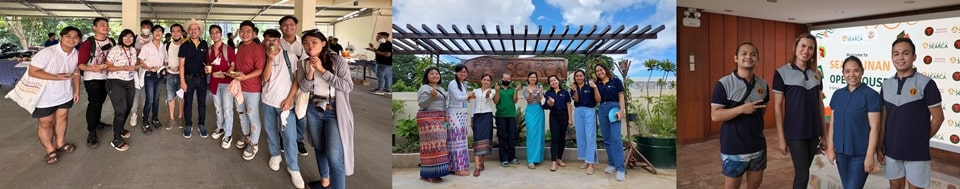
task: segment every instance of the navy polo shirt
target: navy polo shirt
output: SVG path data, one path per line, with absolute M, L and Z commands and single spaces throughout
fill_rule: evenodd
M 555 92 L 554 90 L 550 89 L 544 95 L 544 99 L 553 98 L 554 100 L 554 105 L 549 107 L 549 104 L 545 102 L 543 107 L 546 109 L 551 110 L 550 113 L 551 115 L 558 114 L 563 113 L 561 114 L 566 114 L 568 110 L 568 103 L 572 101 L 572 97 L 567 90 L 559 90 L 559 92 Z
M 178 57 L 184 58 L 184 73 L 189 75 L 198 74 L 203 74 L 204 72 L 205 61 L 207 53 L 208 46 L 205 40 L 199 40 L 199 45 L 195 44 L 192 40 L 189 40 L 181 45 L 178 53 Z
M 571 89 L 576 92 L 578 96 L 578 100 L 574 101 L 574 106 L 577 107 L 595 107 L 597 103 L 594 97 L 594 88 L 586 84 L 584 86 L 579 88 L 579 90 L 575 89 Z
M 851 92 L 847 87 L 834 91 L 831 99 L 830 106 L 833 111 L 832 118 L 835 120 L 832 126 L 834 131 L 833 138 L 835 151 L 839 154 L 850 155 L 865 155 L 867 151 L 869 138 L 870 128 L 868 117 L 868 113 L 879 113 L 881 110 L 881 99 L 879 93 L 867 86 L 860 85 Z
M 804 72 L 794 64 L 788 64 L 776 69 L 773 81 L 773 92 L 784 94 L 783 121 L 783 126 L 784 138 L 787 140 L 799 140 L 816 139 L 823 134 L 823 119 L 820 108 L 821 102 L 822 81 L 819 75 L 815 69 L 808 69 Z
M 738 115 L 732 119 L 722 122 L 720 134 L 721 153 L 731 155 L 754 153 L 762 150 L 766 148 L 766 144 L 765 137 L 763 133 L 764 127 L 764 114 L 765 108 L 755 110 L 752 114 L 742 114 Z M 711 98 L 711 106 L 719 106 L 728 109 L 742 105 L 746 103 L 761 100 L 765 103 L 769 101 L 769 94 L 766 81 L 755 75 L 753 81 L 748 81 L 735 73 L 723 77 L 716 83 Z
M 884 144 L 886 155 L 898 160 L 913 161 L 930 161 L 929 149 L 931 114 L 929 109 L 940 106 L 942 101 L 940 92 L 934 80 L 924 75 L 918 74 L 914 69 L 914 73 L 900 80 L 896 75 L 883 81 L 881 93 L 886 111 L 885 122 Z
M 607 83 L 602 83 L 602 81 L 596 81 L 596 84 L 601 97 L 601 103 L 606 102 L 619 102 L 619 92 L 624 92 L 623 83 L 617 78 L 610 78 Z

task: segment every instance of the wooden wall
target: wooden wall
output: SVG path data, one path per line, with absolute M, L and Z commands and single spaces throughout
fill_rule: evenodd
M 679 144 L 687 144 L 701 142 L 709 138 L 719 135 L 720 123 L 710 121 L 710 98 L 715 83 L 720 77 L 730 74 L 736 67 L 734 57 L 737 45 L 743 42 L 751 42 L 758 47 L 760 56 L 760 63 L 757 68 L 757 75 L 771 83 L 774 71 L 777 67 L 782 66 L 791 55 L 793 42 L 798 34 L 809 31 L 805 25 L 703 12 L 701 18 L 701 27 L 697 28 L 683 26 L 682 22 L 684 7 L 678 7 L 678 46 L 677 50 L 678 62 L 677 76 L 678 80 L 678 126 L 677 135 Z M 769 108 L 765 114 L 766 128 L 774 128 L 773 109 Z M 690 58 L 691 52 L 695 57 L 695 70 L 690 72 Z

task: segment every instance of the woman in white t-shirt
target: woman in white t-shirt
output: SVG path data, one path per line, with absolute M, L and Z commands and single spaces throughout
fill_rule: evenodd
M 137 53 L 134 47 L 136 37 L 132 30 L 127 29 L 122 31 L 118 38 L 120 45 L 113 47 L 107 56 L 107 84 L 110 98 L 115 112 L 113 121 L 114 127 L 114 138 L 111 144 L 117 151 L 126 151 L 130 146 L 123 140 L 130 137 L 131 133 L 122 126 L 128 117 L 131 108 L 134 101 L 134 78 L 137 74 L 138 66 L 136 58 Z M 146 134 L 152 133 L 152 129 L 148 126 L 144 126 L 142 131 Z
M 468 101 L 472 99 L 474 106 L 474 113 L 472 119 L 472 125 L 474 140 L 474 151 L 475 157 L 474 161 L 477 166 L 472 174 L 476 177 L 480 175 L 480 172 L 486 168 L 483 163 L 485 160 L 485 155 L 489 153 L 492 146 L 491 142 L 492 140 L 493 114 L 496 105 L 493 100 L 496 93 L 495 89 L 490 88 L 492 79 L 490 75 L 485 74 L 481 78 L 481 88 L 476 89 L 467 97 Z
M 45 160 L 47 164 L 53 164 L 59 161 L 59 152 L 73 152 L 76 148 L 74 144 L 64 142 L 66 128 L 68 124 L 68 109 L 79 100 L 80 74 L 76 64 L 78 56 L 77 50 L 73 49 L 80 43 L 80 30 L 74 27 L 66 27 L 60 31 L 61 40 L 58 44 L 43 49 L 34 55 L 27 72 L 30 77 L 46 81 L 44 90 L 39 96 L 39 101 L 32 114 L 32 118 L 38 118 L 38 136 L 47 154 Z
M 152 28 L 152 41 L 147 41 L 142 47 L 138 57 L 141 62 L 141 69 L 145 69 L 144 76 L 144 84 L 143 89 L 145 102 L 143 106 L 143 113 L 142 122 L 145 127 L 156 128 L 162 127 L 159 118 L 159 96 L 163 81 L 162 77 L 158 72 L 162 66 L 167 54 L 166 50 L 160 40 L 164 32 L 164 28 L 158 24 Z

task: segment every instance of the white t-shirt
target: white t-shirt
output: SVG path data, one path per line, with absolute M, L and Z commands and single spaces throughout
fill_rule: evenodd
M 293 53 L 295 56 L 290 57 L 291 61 L 295 62 L 297 60 L 302 60 L 308 58 L 302 44 L 302 42 L 299 36 L 297 36 L 295 40 L 292 44 L 287 42 L 285 39 L 281 38 L 280 41 L 280 45 L 282 49 L 282 50 L 286 50 Z
M 287 51 L 288 55 L 291 60 L 289 69 L 282 53 L 276 55 L 273 61 L 264 66 L 266 69 L 270 69 L 271 73 L 269 80 L 262 88 L 261 99 L 264 104 L 269 105 L 276 108 L 280 108 L 282 102 L 288 95 L 293 84 L 291 72 L 292 73 L 296 72 L 296 62 L 292 59 L 297 56 L 292 52 Z
M 109 49 L 105 51 L 100 49 L 104 46 L 110 44 L 112 45 L 111 41 L 108 39 L 103 41 L 95 40 L 95 47 L 91 47 L 95 52 L 93 57 L 90 57 L 91 61 L 86 65 L 90 66 L 99 65 L 105 64 L 105 60 L 106 60 Z M 84 81 L 95 80 L 105 80 L 107 77 L 107 71 L 105 70 L 97 72 L 91 71 L 84 71 L 83 78 Z
M 496 89 L 492 89 L 483 90 L 478 88 L 473 90 L 473 92 L 476 96 L 476 98 L 472 100 L 474 104 L 474 114 L 485 113 L 490 113 L 494 112 L 496 104 L 493 103 L 493 98 L 496 94 Z M 486 91 L 489 91 L 490 93 L 489 97 L 486 96 Z
M 153 36 L 151 32 L 147 37 L 143 37 L 143 35 L 137 35 L 137 40 L 134 47 L 139 50 L 142 50 L 142 47 L 147 44 L 152 42 L 152 40 Z
M 76 71 L 78 58 L 78 50 L 74 50 L 69 54 L 63 51 L 61 46 L 58 44 L 43 49 L 33 56 L 33 60 L 30 65 L 41 69 L 45 72 L 53 74 L 72 73 Z M 57 106 L 73 100 L 73 96 L 74 90 L 72 86 L 72 80 L 48 80 L 44 90 L 40 96 L 37 108 L 43 108 Z
M 167 50 L 166 60 L 167 72 L 171 74 L 179 74 L 179 56 L 178 58 L 179 49 L 181 45 L 175 44 L 174 42 L 170 42 L 169 47 L 170 48 L 165 50 Z
M 132 48 L 125 50 L 119 45 L 111 49 L 107 57 L 108 61 L 112 62 L 114 67 L 128 66 L 136 64 L 136 57 L 137 53 L 136 49 Z M 132 81 L 135 77 L 137 73 L 136 71 L 112 71 L 107 74 L 107 79 L 117 79 L 127 81 Z
M 163 44 L 155 45 L 151 41 L 151 43 L 144 45 L 141 50 L 138 58 L 144 60 L 145 64 L 150 67 L 156 67 L 163 66 L 163 64 L 166 59 L 167 53 Z

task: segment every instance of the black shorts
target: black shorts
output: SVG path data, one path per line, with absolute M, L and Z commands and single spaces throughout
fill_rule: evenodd
M 63 104 L 55 106 L 43 108 L 37 108 L 33 111 L 32 116 L 32 118 L 40 118 L 45 117 L 51 115 L 55 113 L 57 109 L 70 109 L 73 105 L 74 104 L 72 100 Z

